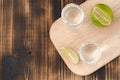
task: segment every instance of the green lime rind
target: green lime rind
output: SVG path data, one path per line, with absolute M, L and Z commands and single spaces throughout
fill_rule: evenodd
M 62 47 L 61 48 L 62 54 L 71 62 L 75 64 L 77 64 L 79 62 L 79 58 L 77 54 L 70 48 L 65 46 L 64 46 Z
M 94 12 L 94 8 L 98 8 L 102 10 L 103 11 L 105 15 L 108 15 L 106 16 L 110 18 L 108 19 L 112 19 L 110 20 L 112 23 L 113 19 L 113 16 L 114 18 L 113 13 L 113 12 L 111 8 L 104 4 L 99 4 L 95 5 L 95 6 L 92 10 L 90 15 L 91 17 L 91 19 L 93 23 L 94 24 L 100 27 L 108 26 L 104 24 L 103 24 L 98 20 L 94 14 L 93 10 Z M 109 25 L 109 24 L 108 23 L 108 25 Z

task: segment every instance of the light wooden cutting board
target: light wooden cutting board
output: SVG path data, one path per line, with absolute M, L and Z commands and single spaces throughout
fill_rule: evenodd
M 51 27 L 50 32 L 50 36 L 51 40 L 62 58 L 70 70 L 74 73 L 82 76 L 91 74 L 92 73 L 106 64 L 112 60 L 120 55 L 120 0 L 89 0 L 84 3 L 80 5 L 83 10 L 85 14 L 85 17 L 83 22 L 80 28 L 78 29 L 71 29 L 62 22 L 61 18 L 58 19 Z M 100 60 L 95 64 L 89 65 L 85 63 L 80 60 L 81 61 L 77 64 L 74 64 L 72 63 L 67 59 L 62 54 L 60 50 L 61 46 L 62 46 L 66 45 L 70 47 L 78 54 L 79 54 L 79 50 L 82 43 L 87 42 L 85 41 L 91 42 L 95 42 L 100 45 L 103 54 Z M 98 26 L 93 25 L 90 19 L 90 12 L 94 5 L 99 3 L 103 3 L 109 5 L 112 9 L 114 13 L 114 19 L 111 25 L 107 27 L 102 28 L 96 27 Z

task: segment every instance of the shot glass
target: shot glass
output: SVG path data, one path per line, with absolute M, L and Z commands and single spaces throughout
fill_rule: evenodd
M 91 42 L 85 42 L 87 43 L 83 43 L 80 48 L 80 54 L 79 55 L 81 60 L 86 63 L 89 64 L 94 64 L 98 61 L 99 61 L 102 55 L 102 52 L 100 47 L 97 43 Z
M 76 4 L 72 3 L 68 4 L 63 8 L 61 13 L 61 17 L 64 23 L 71 28 L 75 28 L 73 29 L 78 28 L 79 28 L 84 18 L 84 13 L 80 6 Z

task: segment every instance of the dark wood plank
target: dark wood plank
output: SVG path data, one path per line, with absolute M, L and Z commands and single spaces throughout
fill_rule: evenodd
M 76 75 L 69 70 L 57 52 L 50 40 L 49 35 L 49 31 L 50 27 L 54 21 L 58 19 L 60 16 L 62 8 L 67 4 L 73 2 L 77 4 L 80 4 L 86 0 L 0 0 L 0 80 L 119 80 L 120 78 L 120 58 L 118 58 L 108 64 L 94 73 L 88 76 L 83 77 Z

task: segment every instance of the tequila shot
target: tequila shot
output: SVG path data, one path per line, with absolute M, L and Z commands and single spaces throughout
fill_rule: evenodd
M 84 17 L 84 13 L 80 6 L 76 4 L 72 3 L 71 3 L 69 4 L 68 4 L 63 8 L 61 13 L 61 17 L 64 23 L 68 26 L 72 28 L 76 28 L 80 27 L 80 25 L 82 22 Z
M 102 54 L 100 46 L 98 44 L 90 42 L 85 42 L 87 43 L 83 43 L 80 48 L 80 59 L 84 62 L 88 64 L 94 64 L 95 63 L 101 58 Z

